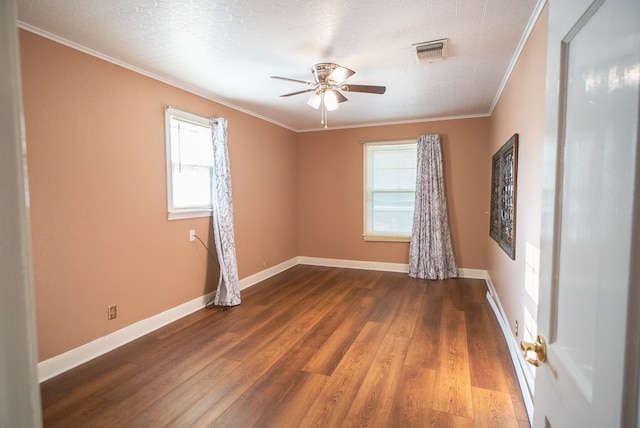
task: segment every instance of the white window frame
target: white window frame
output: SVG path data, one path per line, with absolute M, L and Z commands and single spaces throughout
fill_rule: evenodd
M 411 236 L 411 231 L 407 234 L 397 233 L 384 233 L 371 230 L 370 226 L 372 221 L 371 214 L 373 207 L 373 198 L 371 189 L 372 175 L 371 157 L 368 152 L 377 148 L 412 145 L 417 149 L 417 143 L 415 139 L 410 140 L 402 140 L 371 142 L 363 142 L 363 170 L 364 174 L 363 185 L 363 240 L 368 241 L 410 242 Z M 409 190 L 413 191 L 415 196 L 415 182 L 413 189 L 398 189 L 399 193 L 401 191 L 405 192 Z
M 178 207 L 174 206 L 173 195 L 173 175 L 172 152 L 172 144 L 178 144 L 178 142 L 172 142 L 171 122 L 174 118 L 179 120 L 211 129 L 210 119 L 170 107 L 165 108 L 165 129 L 166 151 L 167 196 L 168 219 L 171 220 L 193 218 L 212 216 L 212 205 L 192 207 Z

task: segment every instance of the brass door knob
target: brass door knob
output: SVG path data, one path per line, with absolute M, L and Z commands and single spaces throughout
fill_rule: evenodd
M 542 336 L 538 335 L 535 343 L 526 342 L 522 341 L 520 344 L 520 347 L 523 352 L 525 358 L 528 363 L 533 365 L 533 366 L 537 367 L 546 361 L 546 342 Z M 535 352 L 537 359 L 531 358 L 527 356 L 530 351 Z

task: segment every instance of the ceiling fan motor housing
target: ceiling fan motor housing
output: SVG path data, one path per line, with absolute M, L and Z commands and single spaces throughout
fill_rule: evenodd
M 321 83 L 325 82 L 331 84 L 339 84 L 354 74 L 356 72 L 352 70 L 334 63 L 317 63 L 311 69 L 316 83 Z
M 328 63 L 319 63 L 314 65 L 311 69 L 314 76 L 316 82 L 325 82 L 328 77 L 331 73 L 337 66 L 336 64 Z

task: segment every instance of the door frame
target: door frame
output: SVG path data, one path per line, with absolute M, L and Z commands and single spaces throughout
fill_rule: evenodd
M 3 112 L 0 116 L 0 214 L 4 221 L 0 222 L 0 236 L 3 243 L 0 247 L 0 309 L 3 321 L 0 325 L 0 346 L 3 350 L 0 356 L 0 364 L 3 368 L 0 372 L 0 426 L 40 427 L 42 423 L 39 385 L 37 379 L 37 363 L 35 315 L 31 266 L 31 255 L 26 188 L 26 163 L 23 143 L 21 86 L 17 18 L 17 0 L 0 1 L 0 52 L 3 59 L 0 63 L 0 84 L 1 92 L 0 107 Z

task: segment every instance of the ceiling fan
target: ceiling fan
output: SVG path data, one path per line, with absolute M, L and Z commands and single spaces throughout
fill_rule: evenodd
M 343 82 L 355 73 L 355 71 L 334 63 L 318 63 L 311 68 L 314 78 L 314 82 L 306 81 L 290 78 L 278 76 L 271 76 L 272 78 L 301 83 L 311 87 L 303 90 L 281 95 L 282 98 L 305 93 L 313 93 L 307 102 L 307 104 L 315 109 L 321 108 L 321 123 L 327 127 L 327 112 L 335 110 L 339 107 L 339 103 L 349 100 L 339 91 L 350 92 L 356 92 L 378 94 L 384 94 L 386 90 L 384 86 L 346 84 Z

